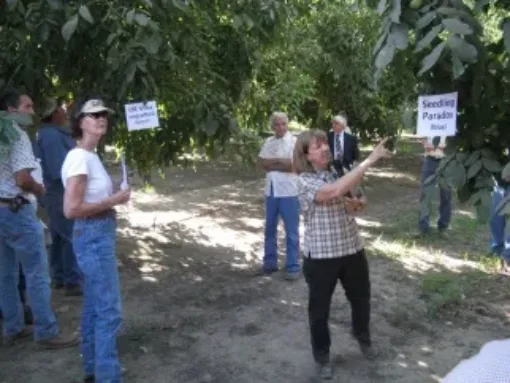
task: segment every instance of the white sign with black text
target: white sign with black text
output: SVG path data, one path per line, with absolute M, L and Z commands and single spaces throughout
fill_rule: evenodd
M 443 137 L 456 135 L 457 109 L 458 92 L 445 94 L 424 96 L 419 96 L 418 101 L 417 135 L 423 137 L 433 137 L 438 136 Z
M 128 130 L 129 131 L 141 130 L 155 128 L 159 127 L 159 120 L 157 106 L 155 101 L 149 101 L 145 103 L 138 103 L 126 104 L 125 107 L 126 119 Z

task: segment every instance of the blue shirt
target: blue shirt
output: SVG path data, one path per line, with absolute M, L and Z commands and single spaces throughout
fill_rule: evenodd
M 68 152 L 76 146 L 76 142 L 71 136 L 69 132 L 59 126 L 51 125 L 45 125 L 38 129 L 35 147 L 35 156 L 40 159 L 42 168 L 44 185 L 46 189 L 46 197 L 56 196 L 62 198 L 64 191 L 63 185 L 61 179 L 61 168 Z

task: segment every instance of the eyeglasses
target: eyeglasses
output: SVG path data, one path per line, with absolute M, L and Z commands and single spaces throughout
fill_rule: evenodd
M 105 112 L 89 113 L 84 114 L 84 117 L 90 117 L 95 119 L 104 118 L 108 119 L 108 112 L 104 111 Z

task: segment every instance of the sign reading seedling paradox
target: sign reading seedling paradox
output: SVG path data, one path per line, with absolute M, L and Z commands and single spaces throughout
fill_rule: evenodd
M 455 136 L 456 132 L 457 106 L 458 93 L 456 92 L 446 94 L 426 96 L 419 96 L 418 103 L 417 136 L 430 137 L 438 136 L 442 137 L 449 136 Z
M 140 130 L 155 128 L 159 127 L 159 120 L 157 108 L 155 101 L 149 101 L 145 103 L 134 103 L 125 105 L 125 109 L 127 125 L 129 131 Z

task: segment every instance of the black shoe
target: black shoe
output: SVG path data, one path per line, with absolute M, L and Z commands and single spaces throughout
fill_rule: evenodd
M 353 330 L 352 332 L 351 330 L 351 336 L 357 341 L 360 348 L 360 350 L 365 358 L 369 360 L 373 360 L 377 357 L 377 353 L 372 346 L 372 343 L 369 335 L 356 335 Z
M 95 381 L 95 377 L 93 376 L 86 376 L 84 379 L 84 383 L 94 383 Z

